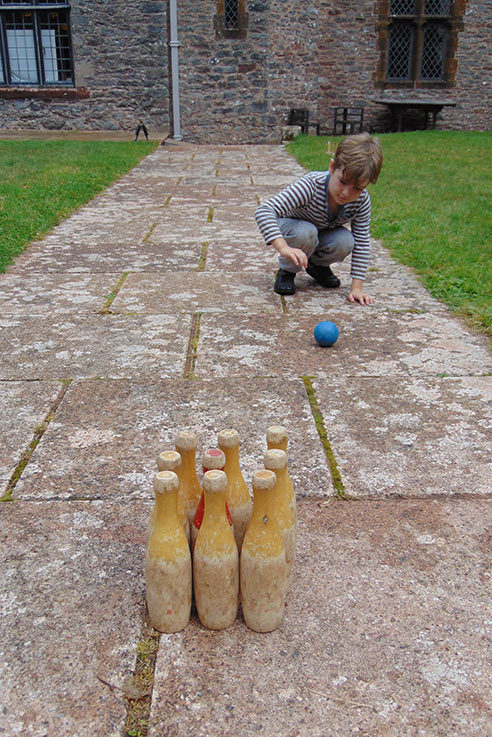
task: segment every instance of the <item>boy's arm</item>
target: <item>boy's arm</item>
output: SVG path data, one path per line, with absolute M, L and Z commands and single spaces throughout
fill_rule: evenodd
M 263 203 L 256 209 L 255 218 L 259 229 L 265 241 L 269 245 L 274 245 L 277 251 L 278 249 L 274 242 L 278 240 L 282 249 L 287 243 L 283 238 L 277 222 L 277 218 L 286 218 L 294 216 L 296 209 L 303 207 L 310 201 L 314 194 L 314 185 L 309 176 L 306 175 L 282 190 L 276 195 Z
M 365 293 L 363 287 L 369 259 L 370 251 L 370 236 L 371 202 L 367 189 L 358 210 L 351 222 L 351 230 L 355 242 L 351 260 L 351 270 L 352 284 L 347 300 L 353 303 L 356 301 L 363 305 L 374 304 L 374 297 Z

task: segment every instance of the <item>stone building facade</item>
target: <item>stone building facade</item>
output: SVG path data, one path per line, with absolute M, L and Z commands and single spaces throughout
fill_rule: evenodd
M 312 0 L 155 0 L 65 0 L 0 0 L 0 129 L 134 130 L 141 118 L 151 130 L 173 129 L 171 56 L 169 26 L 171 2 L 177 9 L 178 31 L 180 133 L 185 141 L 241 143 L 278 142 L 290 107 L 308 108 L 325 132 L 332 133 L 334 106 L 364 105 L 366 130 L 388 130 L 391 121 L 388 109 L 374 98 L 445 98 L 456 106 L 444 108 L 438 119 L 439 128 L 489 129 L 492 109 L 492 6 L 489 0 Z M 422 125 L 417 110 L 409 125 Z

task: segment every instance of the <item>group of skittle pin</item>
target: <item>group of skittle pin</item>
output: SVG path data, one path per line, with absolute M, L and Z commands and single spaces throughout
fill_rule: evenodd
M 240 433 L 230 428 L 218 433 L 218 447 L 204 451 L 202 457 L 203 475 L 201 484 L 196 471 L 197 438 L 193 431 L 179 431 L 175 439 L 175 449 L 162 452 L 158 458 L 158 472 L 154 477 L 155 504 L 150 517 L 146 557 L 146 598 L 152 625 L 161 632 L 170 633 L 185 629 L 190 617 L 193 593 L 200 622 L 208 629 L 220 630 L 231 626 L 237 617 L 240 598 L 244 620 L 249 628 L 258 632 L 268 632 L 280 627 L 291 580 L 295 551 L 297 519 L 295 496 L 287 466 L 287 431 L 278 424 L 267 429 L 267 450 L 264 456 L 264 467 L 254 473 L 252 479 L 253 501 L 241 471 L 239 457 Z

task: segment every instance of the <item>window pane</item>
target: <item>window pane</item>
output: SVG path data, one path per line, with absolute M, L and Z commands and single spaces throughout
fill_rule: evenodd
M 0 57 L 0 84 L 5 84 L 5 77 L 3 69 L 3 62 L 1 56 Z
M 33 20 L 32 13 L 26 12 L 12 13 L 6 14 L 5 22 L 7 38 L 7 46 L 11 72 L 11 84 L 27 84 L 39 82 L 36 61 L 34 33 Z
M 6 5 L 4 6 L 13 5 L 31 5 L 33 4 L 33 0 L 0 0 L 0 5 Z
M 410 79 L 411 62 L 411 58 L 413 43 L 413 30 L 411 26 L 399 24 L 391 27 L 390 34 L 388 61 L 388 70 L 387 75 L 388 79 Z
M 450 0 L 425 0 L 425 8 L 424 13 L 427 15 L 450 15 Z
M 42 29 L 41 34 L 44 68 L 44 72 L 45 80 L 47 83 L 59 81 L 56 50 L 56 40 L 54 30 L 46 29 Z
M 415 12 L 415 0 L 391 0 L 390 13 L 392 15 L 413 15 Z
M 71 81 L 72 77 L 68 19 L 68 14 L 63 11 L 48 11 L 40 13 L 41 40 L 45 82 L 50 83 Z
M 224 7 L 224 25 L 225 29 L 230 30 L 237 30 L 239 27 L 239 19 L 238 0 L 225 0 Z
M 420 75 L 421 79 L 443 79 L 443 74 L 444 58 L 446 38 L 446 30 L 443 26 L 431 25 L 424 30 L 422 51 L 421 70 Z

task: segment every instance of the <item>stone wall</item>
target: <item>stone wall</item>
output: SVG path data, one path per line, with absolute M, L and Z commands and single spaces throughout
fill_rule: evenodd
M 492 116 L 492 89 L 491 38 L 492 8 L 490 0 L 457 0 L 465 9 L 462 29 L 458 31 L 457 68 L 454 86 L 437 89 L 377 89 L 375 82 L 380 53 L 378 27 L 378 4 L 371 0 L 319 0 L 315 4 L 301 0 L 255 0 L 246 3 L 247 27 L 245 36 L 235 39 L 216 37 L 214 19 L 220 0 L 179 0 L 181 104 L 183 135 L 187 140 L 219 142 L 278 142 L 290 107 L 307 107 L 328 134 L 333 130 L 333 107 L 343 105 L 365 105 L 365 128 L 375 132 L 388 130 L 391 123 L 389 110 L 373 102 L 373 97 L 443 97 L 457 102 L 455 108 L 444 108 L 438 117 L 438 128 L 489 129 Z M 409 111 L 417 126 L 423 124 L 423 113 Z
M 320 98 L 320 118 L 324 126 L 329 130 L 333 128 L 333 108 L 337 106 L 370 106 L 370 99 L 374 94 L 373 76 L 379 54 L 377 47 L 377 36 L 373 0 L 320 0 L 320 27 L 319 62 L 321 71 L 319 80 Z M 366 108 L 365 113 L 367 127 L 372 127 L 374 123 Z
M 457 107 L 448 111 L 439 122 L 439 128 L 488 130 L 492 129 L 492 2 L 488 0 L 468 0 L 464 16 L 464 30 L 459 34 L 458 59 L 456 78 L 456 88 L 451 96 L 457 101 Z
M 456 107 L 444 108 L 439 115 L 437 124 L 440 129 L 490 129 L 492 114 L 492 40 L 491 36 L 492 6 L 489 0 L 479 2 L 464 0 L 463 29 L 458 31 L 457 69 L 454 87 L 439 89 L 400 89 L 387 87 L 383 90 L 375 88 L 375 72 L 379 58 L 376 6 L 372 0 L 346 0 L 342 3 L 331 0 L 320 0 L 320 39 L 319 58 L 321 71 L 320 78 L 320 117 L 331 122 L 333 115 L 332 110 L 335 105 L 365 104 L 365 128 L 375 132 L 388 130 L 391 123 L 390 115 L 385 107 L 373 103 L 371 98 L 384 96 L 405 99 L 409 97 L 444 98 L 456 102 Z M 423 125 L 423 113 L 409 111 L 408 116 L 413 116 L 413 125 Z
M 246 34 L 244 38 L 225 38 L 216 33 L 217 2 L 213 0 L 180 0 L 178 7 L 178 21 L 181 46 L 179 51 L 180 67 L 181 109 L 183 136 L 189 140 L 219 142 L 280 142 L 280 126 L 286 122 L 289 107 L 306 106 L 316 112 L 318 93 L 317 77 L 318 10 L 312 4 L 297 0 L 286 0 L 282 2 L 256 1 L 247 3 Z
M 378 7 L 382 0 L 240 0 L 243 10 L 240 34 L 221 33 L 220 16 L 223 0 L 178 0 L 181 134 L 185 140 L 199 142 L 243 143 L 278 142 L 290 107 L 307 107 L 314 118 L 320 120 L 326 133 L 333 129 L 333 106 L 366 104 L 366 128 L 375 131 L 388 129 L 389 117 L 385 109 L 370 101 L 383 92 L 375 86 L 379 60 Z M 141 117 L 150 129 L 168 129 L 170 122 L 170 82 L 167 13 L 168 1 L 74 0 L 70 6 L 76 89 L 48 90 L 0 89 L 0 128 L 36 129 L 133 130 Z M 487 129 L 492 117 L 492 47 L 491 38 L 492 8 L 490 0 L 455 0 L 464 6 L 463 29 L 459 31 L 455 86 L 439 90 L 418 90 L 418 95 L 447 97 L 456 101 L 457 107 L 444 109 L 438 120 L 439 128 Z M 402 97 L 415 95 L 415 90 L 386 89 L 384 95 Z
M 167 128 L 169 121 L 167 21 L 166 2 L 128 2 L 124 0 L 74 0 L 71 4 L 71 23 L 76 89 L 54 91 L 19 88 L 10 92 L 0 87 L 0 128 L 41 129 L 115 130 L 134 130 L 140 117 L 144 119 L 149 128 Z

